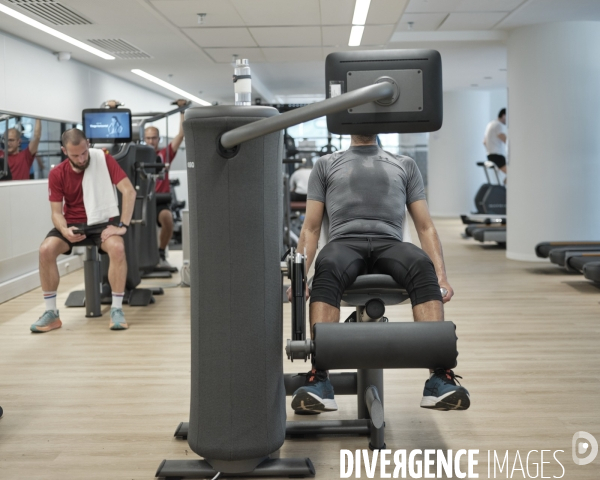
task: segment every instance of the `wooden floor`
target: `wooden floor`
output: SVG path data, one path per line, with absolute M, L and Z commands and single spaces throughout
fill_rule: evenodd
M 566 479 L 598 479 L 600 458 L 588 466 L 576 466 L 571 459 L 571 437 L 580 429 L 600 437 L 600 290 L 580 276 L 569 275 L 552 264 L 508 261 L 503 250 L 459 238 L 462 227 L 455 219 L 438 219 L 436 223 L 443 242 L 449 279 L 457 294 L 446 309 L 446 319 L 456 322 L 460 353 L 457 371 L 471 394 L 472 408 L 465 412 L 436 412 L 418 408 L 426 371 L 386 371 L 386 442 L 389 449 L 479 449 L 478 478 L 487 478 L 487 450 L 496 450 L 502 457 L 508 449 L 511 468 L 518 449 L 524 463 L 529 450 L 565 450 L 556 455 L 566 469 Z M 109 331 L 107 306 L 101 319 L 86 319 L 82 310 L 61 308 L 63 329 L 44 334 L 31 334 L 28 327 L 44 311 L 40 288 L 0 305 L 0 403 L 6 412 L 0 422 L 0 479 L 73 479 L 150 480 L 162 459 L 196 459 L 185 442 L 171 437 L 177 424 L 189 418 L 189 289 L 174 287 L 149 308 L 124 308 L 131 329 L 122 333 Z M 282 457 L 309 456 L 317 468 L 317 479 L 340 478 L 340 449 L 367 449 L 366 438 L 339 437 L 314 440 L 287 440 L 281 452 Z M 62 306 L 70 290 L 82 288 L 82 270 L 62 278 L 58 301 Z M 326 416 L 331 419 L 355 416 L 355 397 L 338 397 L 340 411 Z M 394 321 L 411 321 L 410 306 L 389 307 L 387 315 Z M 544 476 L 561 476 L 561 467 L 546 452 Z M 285 371 L 306 371 L 306 364 L 285 362 Z M 289 305 L 286 305 L 285 331 L 289 331 Z M 540 462 L 539 453 L 533 453 L 529 462 Z M 524 478 L 518 469 L 512 478 Z M 162 283 L 177 284 L 177 278 Z M 295 417 L 288 406 L 288 418 Z M 529 463 L 532 476 L 536 467 Z

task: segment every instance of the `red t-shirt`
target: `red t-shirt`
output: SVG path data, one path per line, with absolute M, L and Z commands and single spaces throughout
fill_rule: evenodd
M 48 182 L 49 188 L 49 202 L 64 202 L 63 207 L 63 213 L 68 224 L 79 223 L 87 223 L 87 217 L 84 204 L 83 197 L 82 183 L 84 172 L 75 172 L 72 167 L 69 161 L 65 160 L 50 171 Z M 106 162 L 112 183 L 115 185 L 128 176 L 126 174 L 111 155 L 105 152 L 106 158 Z
M 156 182 L 155 191 L 158 193 L 169 193 L 170 191 L 169 174 L 168 170 L 164 170 L 164 179 L 157 179 Z M 156 153 L 162 163 L 166 163 L 166 153 L 167 149 L 163 147 L 163 149 Z M 171 144 L 168 145 L 169 151 L 169 162 L 171 165 L 177 152 L 174 151 Z
M 30 180 L 30 170 L 35 158 L 30 151 L 29 148 L 27 148 L 13 155 L 8 155 L 8 164 L 12 176 L 12 180 Z

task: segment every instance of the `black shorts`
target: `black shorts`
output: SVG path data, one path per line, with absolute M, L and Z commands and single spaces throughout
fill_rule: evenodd
M 157 225 L 158 227 L 162 227 L 162 226 L 158 220 L 160 213 L 164 210 L 169 210 L 169 212 L 171 208 L 171 204 L 169 203 L 164 203 L 160 204 L 157 204 L 156 208 L 157 212 Z
M 97 246 L 100 252 L 103 252 L 100 247 L 102 243 L 101 236 L 102 231 L 109 225 L 117 225 L 114 221 L 90 226 L 84 224 L 68 224 L 68 228 L 73 226 L 85 231 L 86 238 L 80 242 L 72 243 L 65 238 L 60 231 L 54 228 L 47 234 L 46 238 L 53 237 L 61 239 L 69 246 L 69 250 L 64 254 L 70 255 L 73 247 L 84 246 Z
M 397 283 L 407 290 L 413 306 L 433 300 L 443 301 L 433 262 L 424 251 L 411 243 L 391 239 L 369 238 L 344 238 L 329 242 L 320 252 L 315 264 L 315 274 L 312 285 L 311 302 L 324 302 L 339 309 L 343 291 L 354 282 L 359 274 L 384 274 L 392 276 Z
M 488 160 L 492 162 L 500 169 L 506 166 L 506 159 L 503 155 L 495 154 L 491 154 L 487 156 Z

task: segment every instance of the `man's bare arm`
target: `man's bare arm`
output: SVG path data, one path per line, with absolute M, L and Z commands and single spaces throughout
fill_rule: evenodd
M 122 180 L 116 185 L 117 189 L 121 192 L 122 196 L 122 201 L 121 222 L 126 225 L 130 225 L 131 220 L 133 213 L 136 197 L 136 192 L 133 186 L 127 177 Z
M 324 212 L 324 203 L 313 200 L 307 200 L 306 205 L 306 213 L 298 244 L 297 251 L 303 253 L 306 248 L 307 262 L 307 271 L 313 263 L 318 245 Z
M 37 153 L 41 137 L 42 126 L 41 125 L 41 120 L 37 119 L 36 118 L 33 134 L 30 140 L 28 147 L 29 151 L 34 157 Z
M 443 298 L 444 303 L 448 302 L 454 294 L 452 287 L 449 285 L 446 274 L 441 242 L 438 235 L 430 215 L 426 200 L 419 200 L 408 205 L 407 208 L 414 222 L 422 248 L 429 256 L 434 265 L 440 287 L 447 288 L 448 294 Z
M 171 145 L 174 152 L 177 152 L 183 141 L 184 137 L 183 123 L 184 119 L 184 114 L 185 113 L 181 112 L 180 117 L 180 128 L 178 133 L 173 139 L 171 142 Z
M 63 206 L 62 202 L 51 202 L 51 209 L 52 221 L 56 229 L 64 235 L 64 231 L 67 227 L 67 223 L 65 218 L 63 214 L 62 207 Z
M 498 133 L 498 137 L 502 142 L 506 143 L 507 142 L 507 138 L 506 134 L 502 133 L 500 133 L 499 135 Z

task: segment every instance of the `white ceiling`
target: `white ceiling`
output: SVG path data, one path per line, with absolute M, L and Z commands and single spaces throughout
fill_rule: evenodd
M 324 96 L 324 59 L 330 52 L 355 49 L 347 46 L 355 0 L 53 0 L 66 6 L 90 21 L 90 25 L 55 26 L 38 17 L 36 19 L 84 42 L 94 39 L 121 39 L 152 57 L 144 59 L 121 59 L 105 61 L 0 13 L 0 30 L 55 51 L 71 51 L 73 58 L 161 93 L 166 92 L 129 72 L 133 68 L 141 68 L 211 102 L 231 103 L 233 95 L 231 62 L 234 54 L 250 60 L 257 95 L 268 101 L 307 101 Z M 407 48 L 435 48 L 442 53 L 445 89 L 474 88 L 502 88 L 506 86 L 506 55 L 505 40 L 509 29 L 525 25 L 564 20 L 600 20 L 600 0 L 372 0 L 360 49 Z M 198 24 L 198 13 L 207 13 L 203 26 Z M 4 4 L 19 10 L 10 0 L 0 0 Z

